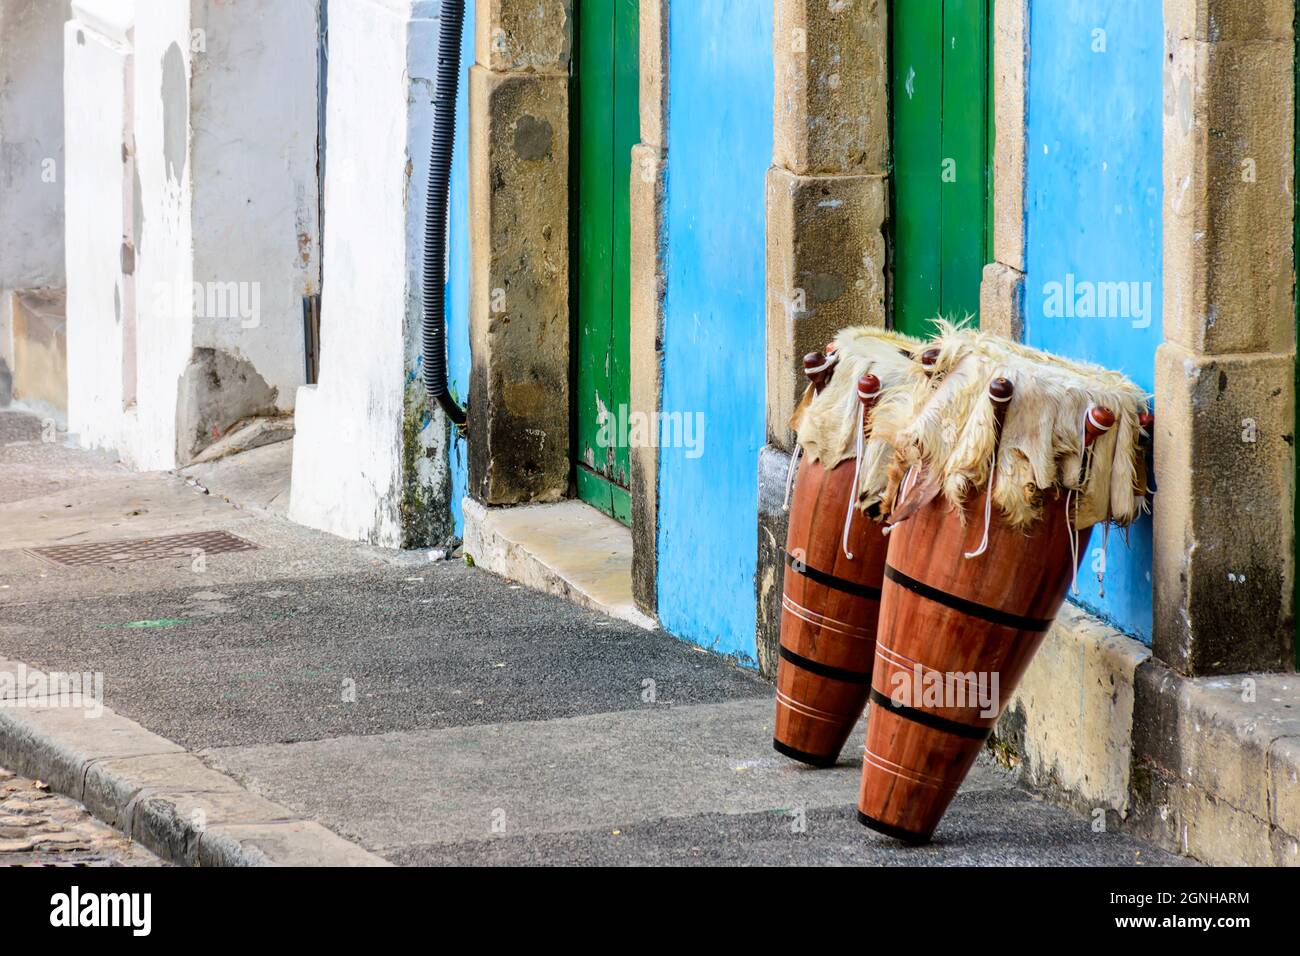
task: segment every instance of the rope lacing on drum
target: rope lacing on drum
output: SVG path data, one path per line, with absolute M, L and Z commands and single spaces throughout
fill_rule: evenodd
M 1068 487 L 1066 496 L 1065 509 L 1065 518 L 1071 551 L 1072 565 L 1072 575 L 1070 593 L 1078 595 L 1077 579 L 1079 558 L 1077 532 L 1071 519 L 1072 502 L 1077 512 L 1077 502 L 1076 489 Z M 1086 412 L 1080 428 L 1081 465 L 1080 488 L 1086 483 L 1087 467 L 1090 451 L 1086 442 L 1086 430 L 1087 414 Z
M 1077 510 L 1079 495 L 1086 487 L 1095 455 L 1094 449 L 1087 439 L 1087 426 L 1091 422 L 1096 429 L 1101 427 L 1094 416 L 1096 405 L 1089 405 L 1083 417 L 1080 432 L 1081 458 L 1079 489 L 1067 488 L 1065 516 L 1070 539 L 1072 562 L 1072 576 L 1070 593 L 1078 595 L 1077 583 L 1079 559 L 1077 517 Z M 1109 516 L 1103 526 L 1102 555 L 1102 564 L 1097 574 L 1100 597 L 1104 598 L 1105 553 L 1108 546 L 1109 528 Z M 1073 502 L 1076 520 L 1071 521 L 1071 506 Z
M 795 476 L 802 451 L 802 446 L 796 436 L 795 446 L 788 469 L 785 487 L 785 494 L 783 504 L 783 511 L 788 512 L 790 508 L 791 493 Z
M 861 401 L 858 401 L 856 453 L 856 461 L 853 482 L 850 490 L 842 537 L 842 549 L 847 559 L 854 560 L 854 556 L 849 549 L 849 539 L 858 493 L 859 482 L 865 447 L 864 431 L 865 427 L 865 407 Z
M 999 450 L 1001 439 L 1001 428 L 999 427 L 994 436 L 994 445 L 990 462 L 989 473 L 986 490 L 984 516 L 984 530 L 980 545 L 975 550 L 964 554 L 965 559 L 972 559 L 983 555 L 988 550 L 994 487 L 998 468 Z M 1001 397 L 993 392 L 990 396 L 991 401 L 999 405 L 1005 405 L 1011 401 L 1011 394 Z
M 981 542 L 975 551 L 964 553 L 965 559 L 972 559 L 983 555 L 988 550 L 994 484 L 998 463 L 998 450 L 995 443 L 994 450 L 991 459 L 985 498 L 984 519 L 984 529 Z

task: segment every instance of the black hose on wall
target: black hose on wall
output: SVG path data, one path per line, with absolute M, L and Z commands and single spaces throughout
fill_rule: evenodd
M 441 5 L 433 129 L 425 231 L 423 278 L 423 300 L 424 310 L 422 334 L 425 385 L 429 393 L 455 425 L 464 426 L 467 412 L 452 397 L 448 388 L 447 373 L 445 302 L 449 189 L 455 134 L 455 113 L 460 70 L 460 54 L 464 15 L 464 0 L 443 0 Z

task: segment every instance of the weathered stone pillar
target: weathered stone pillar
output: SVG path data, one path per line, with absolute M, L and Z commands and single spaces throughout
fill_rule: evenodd
M 633 148 L 630 205 L 631 248 L 630 411 L 649 420 L 660 410 L 662 390 L 662 339 L 666 285 L 664 217 L 665 179 L 667 164 L 668 34 L 669 0 L 640 0 L 640 143 Z M 634 598 L 640 609 L 653 616 L 657 609 L 657 537 L 658 445 L 654 442 L 630 448 L 633 552 L 632 567 Z
M 882 228 L 888 214 L 887 174 L 889 157 L 887 4 L 882 0 L 851 0 L 829 4 L 821 0 L 776 0 L 773 34 L 775 73 L 773 166 L 767 178 L 767 442 L 759 460 L 758 652 L 760 669 L 769 675 L 776 670 L 786 518 L 781 506 L 786 466 L 794 437 L 787 424 L 804 386 L 801 356 L 825 345 L 840 329 L 854 324 L 886 325 L 885 241 Z
M 980 293 L 980 327 L 1019 340 L 1023 335 L 1024 316 L 1025 226 L 1026 111 L 1028 47 L 1028 0 L 1001 0 L 993 6 L 993 102 L 996 146 L 993 164 L 993 200 L 994 261 L 984 267 Z
M 475 498 L 490 506 L 559 499 L 567 493 L 570 470 L 569 329 L 569 69 L 572 41 L 572 0 L 477 0 L 476 62 L 470 77 L 470 197 L 471 221 L 470 330 L 473 358 L 469 403 L 469 491 Z
M 1159 487 L 1155 505 L 1154 646 L 1156 656 L 1187 676 L 1294 668 L 1293 532 L 1295 323 L 1293 242 L 1294 176 L 1294 5 L 1288 0 L 1165 0 L 1166 60 L 1164 79 L 1164 343 L 1156 353 L 1156 470 Z

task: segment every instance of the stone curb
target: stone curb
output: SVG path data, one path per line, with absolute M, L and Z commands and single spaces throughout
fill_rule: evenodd
M 182 866 L 390 866 L 388 862 L 293 811 L 246 790 L 237 781 L 206 766 L 195 754 L 105 707 L 100 709 L 77 693 L 54 701 L 37 695 L 17 707 L 13 694 L 4 694 L 0 684 L 0 765 L 48 784 L 53 790 L 84 803 L 93 815 L 120 830 L 163 859 Z M 0 673 L 44 677 L 39 670 L 0 659 Z
M 1300 865 L 1300 673 L 1243 674 L 1208 678 L 1187 678 L 1153 659 L 1137 671 L 1134 748 L 1134 800 L 1140 825 L 1155 842 L 1214 865 Z

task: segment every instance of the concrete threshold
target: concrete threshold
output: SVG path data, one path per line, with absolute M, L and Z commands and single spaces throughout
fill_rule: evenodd
M 568 598 L 577 604 L 649 630 L 657 629 L 657 622 L 637 607 L 632 595 L 632 536 L 629 528 L 580 501 L 570 500 L 555 503 L 491 509 L 467 497 L 463 506 L 465 518 L 464 550 L 477 566 L 534 589 Z
M 101 701 L 78 692 L 49 692 L 52 676 L 19 662 L 0 660 L 0 674 L 14 675 L 12 682 L 0 682 L 0 764 L 22 775 L 40 779 L 57 792 L 84 803 L 90 812 L 169 862 L 187 866 L 389 866 L 387 862 L 297 812 L 252 793 L 230 777 L 211 769 L 195 754 L 103 706 Z M 32 687 L 47 689 L 33 695 Z

